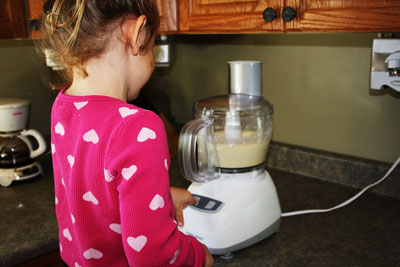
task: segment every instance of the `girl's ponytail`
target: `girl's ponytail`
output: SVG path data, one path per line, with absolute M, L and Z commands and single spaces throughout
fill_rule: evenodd
M 71 33 L 65 45 L 66 49 L 67 49 L 73 45 L 76 39 L 84 13 L 85 8 L 86 4 L 86 0 L 76 0 L 74 10 L 70 18 L 65 21 L 59 22 L 61 11 L 62 6 L 63 8 L 64 0 L 55 0 L 53 7 L 49 14 L 48 13 L 46 17 L 46 21 L 50 28 L 50 35 L 54 34 L 57 29 L 74 24 L 75 24 Z

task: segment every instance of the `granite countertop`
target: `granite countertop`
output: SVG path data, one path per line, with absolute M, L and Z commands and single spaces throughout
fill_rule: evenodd
M 49 155 L 45 155 L 40 161 L 43 169 L 44 175 L 40 176 L 24 181 L 14 182 L 8 187 L 0 187 L 0 266 L 11 266 L 37 257 L 58 249 L 58 230 L 55 212 L 55 202 L 52 171 L 51 160 Z
M 282 218 L 280 232 L 252 246 L 236 252 L 231 260 L 225 260 L 215 256 L 215 266 L 398 266 L 400 259 L 400 199 L 375 194 L 368 192 L 350 205 L 338 210 L 327 213 L 303 215 Z M 54 194 L 50 158 L 45 158 L 41 160 L 45 175 L 26 181 L 15 183 L 6 188 L 0 188 L 0 266 L 13 266 L 48 253 L 58 249 L 58 240 L 57 225 L 54 208 Z M 320 208 L 329 208 L 356 194 L 359 190 L 329 182 L 277 170 L 271 169 L 269 171 L 275 183 L 283 212 L 305 209 Z M 171 172 L 171 185 L 186 187 L 188 183 L 180 177 L 177 165 L 177 160 L 173 158 Z

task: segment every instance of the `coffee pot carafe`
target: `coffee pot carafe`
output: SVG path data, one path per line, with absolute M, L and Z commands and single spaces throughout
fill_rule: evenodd
M 21 132 L 10 134 L 0 134 L 0 168 L 11 168 L 24 166 L 33 162 L 34 159 L 44 153 L 46 149 L 46 144 L 44 138 L 40 134 L 40 133 L 33 129 L 28 130 L 22 130 Z M 34 149 L 32 142 L 28 137 L 34 138 L 37 144 L 37 148 Z

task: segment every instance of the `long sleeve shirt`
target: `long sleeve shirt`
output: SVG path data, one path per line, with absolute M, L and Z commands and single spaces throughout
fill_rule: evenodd
M 205 262 L 205 249 L 193 236 L 188 236 L 179 231 L 174 216 L 174 208 L 170 193 L 168 169 L 170 162 L 164 126 L 159 117 L 153 112 L 136 107 L 114 98 L 96 95 L 86 96 L 72 96 L 64 94 L 64 89 L 58 95 L 53 105 L 51 123 L 51 144 L 54 174 L 56 211 L 59 228 L 60 252 L 62 259 L 70 266 L 196 266 L 203 266 Z

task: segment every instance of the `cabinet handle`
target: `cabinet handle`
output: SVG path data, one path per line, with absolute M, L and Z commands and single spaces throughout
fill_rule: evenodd
M 263 17 L 266 22 L 272 22 L 276 17 L 277 19 L 278 14 L 277 13 L 273 8 L 269 7 L 265 9 L 263 13 Z
M 296 16 L 297 14 L 296 12 L 292 7 L 288 6 L 284 8 L 282 12 L 282 17 L 285 22 L 289 22 L 293 20 Z
M 30 20 L 29 24 L 32 30 L 35 31 L 39 31 L 40 27 L 40 20 L 36 19 L 31 19 L 33 20 Z

